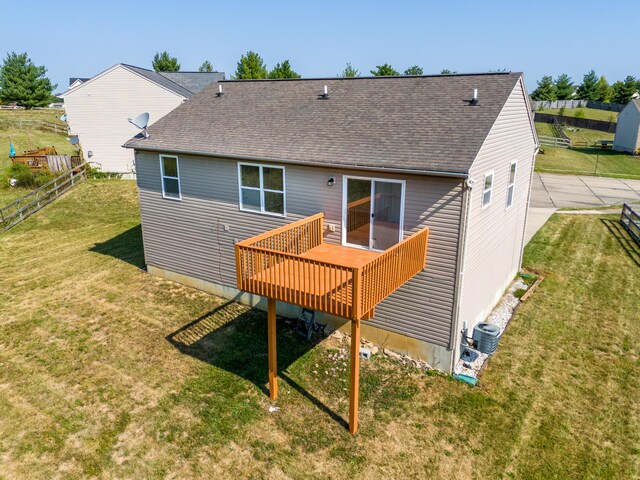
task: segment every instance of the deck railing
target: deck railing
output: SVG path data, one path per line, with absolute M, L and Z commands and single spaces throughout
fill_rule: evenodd
M 640 243 L 640 214 L 636 213 L 629 204 L 623 204 L 621 215 L 620 222 L 639 245 Z
M 236 258 L 237 285 L 240 290 L 350 319 L 361 319 L 370 315 L 377 304 L 425 267 L 428 228 L 425 228 L 382 253 L 372 261 L 358 265 L 346 265 L 302 257 L 304 253 L 322 244 L 324 215 L 321 213 L 235 244 Z
M 382 255 L 366 264 L 361 269 L 361 292 L 360 299 L 361 303 L 356 313 L 360 315 L 369 314 L 377 304 L 396 290 L 425 267 L 429 229 L 426 227 L 386 250 Z

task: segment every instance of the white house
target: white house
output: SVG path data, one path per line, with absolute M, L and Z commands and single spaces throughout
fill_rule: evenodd
M 640 150 L 640 99 L 634 98 L 629 102 L 619 114 L 618 117 L 613 147 L 614 150 L 624 152 L 635 153 Z
M 121 147 L 125 142 L 140 131 L 127 120 L 147 111 L 150 115 L 149 125 L 158 120 L 195 94 L 210 84 L 224 79 L 224 72 L 159 72 L 124 64 L 117 64 L 89 79 L 83 78 L 71 78 L 69 89 L 59 96 L 64 99 L 64 107 L 66 112 L 70 135 L 77 135 L 85 158 L 103 171 L 122 173 L 129 177 L 135 176 L 134 156 L 132 151 Z

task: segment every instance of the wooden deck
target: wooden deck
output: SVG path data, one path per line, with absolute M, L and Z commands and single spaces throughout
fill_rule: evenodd
M 236 244 L 236 255 L 238 286 L 240 290 L 350 319 L 368 318 L 377 304 L 425 267 L 428 232 L 426 228 L 382 252 L 330 244 L 323 241 L 324 214 L 318 214 L 308 218 L 257 236 Z

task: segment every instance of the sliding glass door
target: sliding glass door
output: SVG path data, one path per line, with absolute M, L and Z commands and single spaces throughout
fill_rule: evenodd
M 343 186 L 345 190 L 343 197 L 343 244 L 353 246 L 375 250 L 385 250 L 402 240 L 402 222 L 404 202 L 404 181 L 382 180 L 358 177 L 345 177 Z

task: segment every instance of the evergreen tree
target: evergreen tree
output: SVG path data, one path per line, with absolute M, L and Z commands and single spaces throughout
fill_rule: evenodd
M 537 88 L 532 92 L 531 96 L 533 100 L 540 101 L 548 101 L 556 99 L 556 90 L 551 76 L 543 76 L 542 79 L 537 82 Z
M 593 69 L 584 75 L 582 83 L 578 87 L 576 91 L 576 95 L 578 99 L 585 100 L 597 100 L 600 94 L 599 87 L 599 81 L 598 77 Z
M 562 74 L 557 77 L 554 83 L 555 89 L 556 98 L 559 100 L 567 100 L 572 98 L 574 93 L 574 85 L 570 77 L 566 74 Z
M 611 101 L 611 88 L 605 77 L 601 76 L 598 82 L 598 95 L 597 100 L 603 102 L 607 102 L 607 103 Z
M 345 69 L 337 75 L 340 77 L 347 78 L 356 77 L 360 76 L 360 72 L 356 69 L 352 67 L 351 63 L 347 63 Z
M 199 68 L 199 72 L 213 72 L 213 67 L 211 63 L 207 60 L 205 60 Z
M 416 65 L 414 65 L 409 67 L 404 71 L 403 75 L 423 75 L 423 68 Z
M 302 78 L 299 74 L 292 70 L 290 64 L 289 60 L 284 60 L 281 65 L 279 62 L 269 73 L 268 76 L 269 79 L 294 78 Z
M 442 69 L 440 73 L 441 74 L 454 74 L 458 73 L 457 71 L 448 69 Z
M 167 51 L 163 51 L 163 52 L 155 54 L 151 64 L 156 72 L 178 72 L 180 69 L 180 65 L 176 57 L 171 57 Z
M 373 76 L 396 76 L 400 75 L 398 71 L 397 71 L 390 65 L 386 63 L 383 65 L 376 66 L 376 70 L 372 70 L 370 71 Z
M 31 108 L 45 106 L 50 103 L 53 97 L 52 92 L 57 86 L 51 83 L 50 79 L 45 75 L 47 71 L 44 66 L 37 66 L 28 58 L 27 53 L 18 54 L 12 52 L 7 54 L 3 64 L 0 68 L 0 100 L 4 103 L 15 102 L 19 105 L 29 109 Z
M 636 79 L 632 76 L 627 76 L 624 81 L 618 81 L 613 84 L 612 89 L 612 102 L 620 104 L 627 104 L 631 99 L 632 95 L 638 91 L 638 87 Z
M 267 68 L 261 56 L 251 50 L 244 55 L 241 55 L 240 61 L 237 64 L 236 73 L 231 77 L 234 79 L 263 79 L 267 78 Z

